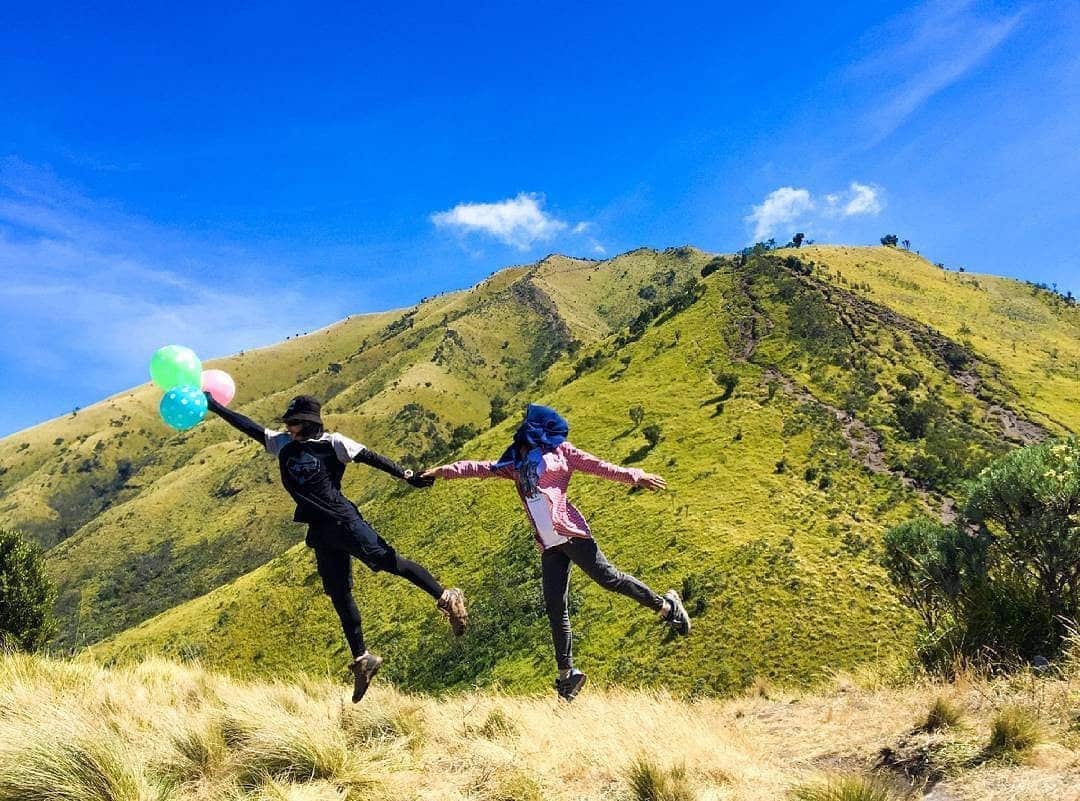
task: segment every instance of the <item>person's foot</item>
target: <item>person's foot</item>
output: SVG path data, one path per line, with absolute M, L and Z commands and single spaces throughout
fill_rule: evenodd
M 442 596 L 437 603 L 437 608 L 448 617 L 454 636 L 461 636 L 466 630 L 468 618 L 463 591 L 457 588 L 445 589 Z
M 674 589 L 670 589 L 662 596 L 668 605 L 668 614 L 662 619 L 677 632 L 681 635 L 685 636 L 690 633 L 692 626 L 690 618 L 684 606 L 678 593 Z
M 380 668 L 383 661 L 381 657 L 369 652 L 366 652 L 351 663 L 350 668 L 354 675 L 354 689 L 351 702 L 357 703 L 363 698 L 373 678 Z
M 569 675 L 564 678 L 560 677 L 556 678 L 554 686 L 560 697 L 564 699 L 568 702 L 572 702 L 578 693 L 586 683 L 587 675 L 576 669 L 572 669 Z

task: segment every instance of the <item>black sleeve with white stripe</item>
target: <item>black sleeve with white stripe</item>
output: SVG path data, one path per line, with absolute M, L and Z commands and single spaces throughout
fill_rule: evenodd
M 216 414 L 236 429 L 265 445 L 266 429 L 251 419 L 220 404 L 208 393 L 204 393 L 207 399 L 208 409 Z
M 401 466 L 392 460 L 375 452 L 370 450 L 365 447 L 353 458 L 353 462 L 362 463 L 380 470 L 400 479 L 404 479 L 411 475 L 411 471 L 407 471 Z

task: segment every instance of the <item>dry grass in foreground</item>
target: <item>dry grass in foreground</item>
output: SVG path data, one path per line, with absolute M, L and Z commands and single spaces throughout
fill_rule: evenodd
M 404 695 L 385 685 L 376 686 L 360 706 L 350 705 L 344 684 L 300 676 L 295 683 L 246 683 L 196 667 L 157 660 L 115 669 L 20 655 L 0 656 L 0 801 L 121 801 L 211 799 L 318 801 L 323 799 L 529 801 L 545 799 L 625 799 L 629 801 L 706 801 L 710 799 L 894 801 L 930 790 L 931 799 L 1080 799 L 1080 674 L 1037 679 L 1030 675 L 992 682 L 965 680 L 946 686 L 927 683 L 894 689 L 839 679 L 827 693 L 795 696 L 760 685 L 744 698 L 685 702 L 657 693 L 588 690 L 571 706 L 543 699 L 469 693 L 439 699 Z

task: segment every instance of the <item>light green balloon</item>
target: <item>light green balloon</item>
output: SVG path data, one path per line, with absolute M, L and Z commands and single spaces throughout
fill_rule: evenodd
M 150 374 L 154 383 L 163 390 L 168 390 L 176 386 L 185 385 L 201 386 L 202 363 L 192 350 L 183 346 L 171 345 L 157 349 L 150 362 Z

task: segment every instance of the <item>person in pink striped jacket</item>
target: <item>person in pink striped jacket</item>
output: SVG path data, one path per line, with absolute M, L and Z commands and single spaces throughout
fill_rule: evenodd
M 422 478 L 460 479 L 465 478 L 497 478 L 513 480 L 533 528 L 535 542 L 541 553 L 543 594 L 551 628 L 559 673 L 554 685 L 560 696 L 571 702 L 586 682 L 586 675 L 574 667 L 568 601 L 570 568 L 575 564 L 603 588 L 626 596 L 659 613 L 660 618 L 682 636 L 690 633 L 691 621 L 676 590 L 670 589 L 662 597 L 638 579 L 615 568 L 598 547 L 582 514 L 567 499 L 567 490 L 573 473 L 580 472 L 656 491 L 667 487 L 663 478 L 636 468 L 624 468 L 604 461 L 577 448 L 567 441 L 568 421 L 546 406 L 529 405 L 526 418 L 516 431 L 512 444 L 498 461 L 460 461 L 426 470 Z

